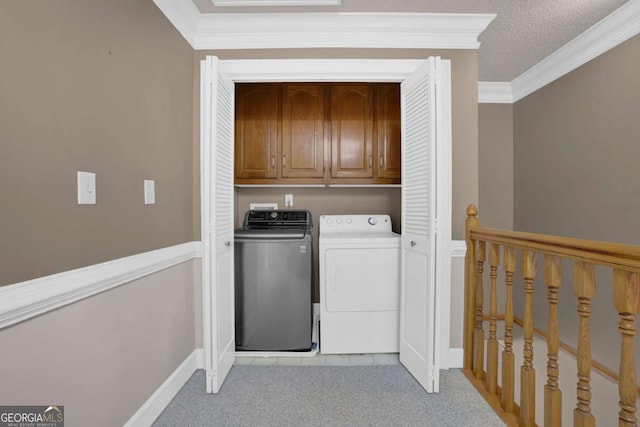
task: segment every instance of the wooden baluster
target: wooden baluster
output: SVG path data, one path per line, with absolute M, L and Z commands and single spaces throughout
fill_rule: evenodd
M 524 337 L 524 359 L 521 371 L 520 410 L 520 424 L 526 427 L 535 426 L 535 370 L 533 366 L 533 284 L 535 277 L 536 265 L 535 261 L 536 253 L 528 250 L 522 250 L 522 273 L 524 281 L 525 302 L 523 323 Z
M 490 316 L 489 327 L 488 354 L 486 387 L 489 393 L 493 394 L 497 394 L 498 360 L 498 343 L 496 335 L 497 327 L 497 287 L 496 283 L 497 275 L 497 269 L 499 262 L 499 258 L 500 248 L 498 244 L 490 244 L 489 253 L 491 286 L 490 293 Z
M 501 403 L 504 410 L 509 413 L 514 411 L 515 394 L 514 393 L 514 381 L 515 359 L 513 352 L 513 337 L 512 333 L 513 325 L 513 287 L 516 262 L 515 249 L 512 247 L 505 247 L 503 252 L 506 290 L 504 334 L 504 338 L 505 348 L 502 354 L 502 388 Z
M 614 306 L 619 315 L 620 321 L 618 327 L 622 335 L 619 379 L 620 413 L 619 411 L 618 427 L 624 427 L 637 426 L 636 411 L 637 390 L 633 340 L 636 330 L 636 314 L 640 313 L 640 273 L 633 273 L 616 269 L 614 273 L 613 287 L 614 293 Z
M 483 282 L 484 262 L 486 258 L 486 243 L 483 241 L 479 241 L 476 261 L 475 300 L 475 310 L 474 349 L 474 374 L 477 379 L 482 379 L 484 374 L 484 341 L 483 318 L 484 311 L 483 308 Z
M 574 410 L 574 427 L 595 427 L 595 418 L 591 412 L 591 395 L 590 376 L 592 363 L 590 342 L 589 321 L 591 310 L 590 306 L 591 300 L 595 294 L 595 265 L 579 261 L 576 261 L 574 265 L 574 293 L 578 299 L 579 329 L 578 338 L 577 361 L 578 378 L 577 387 L 577 406 Z
M 548 291 L 549 314 L 548 319 L 548 333 L 547 346 L 548 350 L 547 359 L 547 383 L 544 388 L 544 427 L 562 426 L 562 393 L 558 386 L 559 368 L 558 360 L 559 334 L 558 326 L 557 307 L 559 300 L 558 292 L 561 285 L 562 275 L 562 259 L 557 256 L 553 256 L 545 255 L 544 261 L 545 265 L 544 276 Z
M 471 239 L 469 230 L 480 227 L 480 222 L 477 218 L 478 211 L 476 205 L 470 204 L 466 209 L 467 218 L 465 222 L 465 238 L 467 250 L 465 260 L 465 295 L 464 318 L 464 340 L 463 344 L 464 350 L 464 356 L 463 365 L 464 369 L 471 370 L 473 367 L 473 336 L 475 317 L 475 241 Z

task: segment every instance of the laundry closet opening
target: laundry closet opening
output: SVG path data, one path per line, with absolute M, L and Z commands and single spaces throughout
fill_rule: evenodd
M 402 255 L 401 276 L 404 299 L 400 301 L 400 361 L 427 391 L 438 391 L 441 349 L 448 348 L 451 214 L 451 62 L 433 57 L 426 60 L 221 60 L 208 56 L 201 65 L 201 189 L 203 257 L 203 325 L 207 392 L 217 392 L 235 359 L 233 292 L 233 229 L 237 226 L 249 202 L 261 202 L 253 197 L 283 199 L 285 192 L 294 195 L 294 208 L 308 208 L 314 203 L 325 203 L 314 216 L 314 226 L 329 206 L 338 213 L 345 213 L 344 207 L 356 205 L 359 199 L 371 204 L 364 213 L 373 213 L 369 208 L 395 216 L 396 230 L 402 232 Z M 309 168 L 311 176 L 294 176 L 301 173 L 288 147 L 267 157 L 262 166 L 278 164 L 295 170 L 266 178 L 244 177 L 248 179 L 267 179 L 284 180 L 270 186 L 234 183 L 235 170 L 245 174 L 245 165 L 237 166 L 233 155 L 235 119 L 233 110 L 236 87 L 243 83 L 276 81 L 309 82 L 345 82 L 344 87 L 366 81 L 401 83 L 402 123 L 402 163 L 403 185 L 380 189 L 376 180 L 394 179 L 381 176 L 362 176 L 367 168 L 373 169 L 379 158 L 374 150 L 353 157 L 360 159 L 360 170 L 348 161 L 336 163 L 336 157 L 323 152 L 323 159 L 331 159 L 329 172 L 324 161 Z M 333 136 L 324 117 L 319 118 L 315 132 Z M 343 129 L 352 130 L 358 128 L 346 118 Z M 298 178 L 305 184 L 284 183 Z M 344 184 L 336 183 L 337 179 L 345 179 Z M 271 133 L 264 136 L 271 143 Z

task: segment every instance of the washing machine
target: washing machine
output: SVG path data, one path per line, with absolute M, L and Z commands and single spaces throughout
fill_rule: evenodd
M 307 210 L 249 210 L 245 215 L 243 228 L 235 230 L 235 279 L 236 351 L 309 351 L 312 346 L 312 334 L 313 246 L 311 213 Z
M 393 232 L 390 215 L 322 215 L 319 221 L 320 337 L 320 352 L 324 354 L 373 353 L 391 353 L 399 351 L 399 325 L 401 236 Z

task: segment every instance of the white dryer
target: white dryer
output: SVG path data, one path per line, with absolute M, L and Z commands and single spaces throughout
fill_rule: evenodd
M 387 353 L 399 351 L 400 258 L 401 243 L 399 234 L 392 232 L 391 218 L 387 215 L 325 215 L 320 217 L 319 226 L 320 334 L 320 352 L 326 354 L 351 353 Z

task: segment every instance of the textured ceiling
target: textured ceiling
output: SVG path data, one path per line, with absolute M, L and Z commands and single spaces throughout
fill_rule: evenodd
M 394 0 L 342 0 L 342 6 L 268 7 L 215 7 L 211 0 L 193 0 L 200 11 L 204 13 L 222 13 L 243 12 L 262 13 L 301 12 L 390 12 L 441 13 L 496 13 L 497 17 L 480 36 L 481 46 L 479 50 L 479 80 L 505 82 L 511 81 L 544 58 L 577 36 L 629 0 Z

